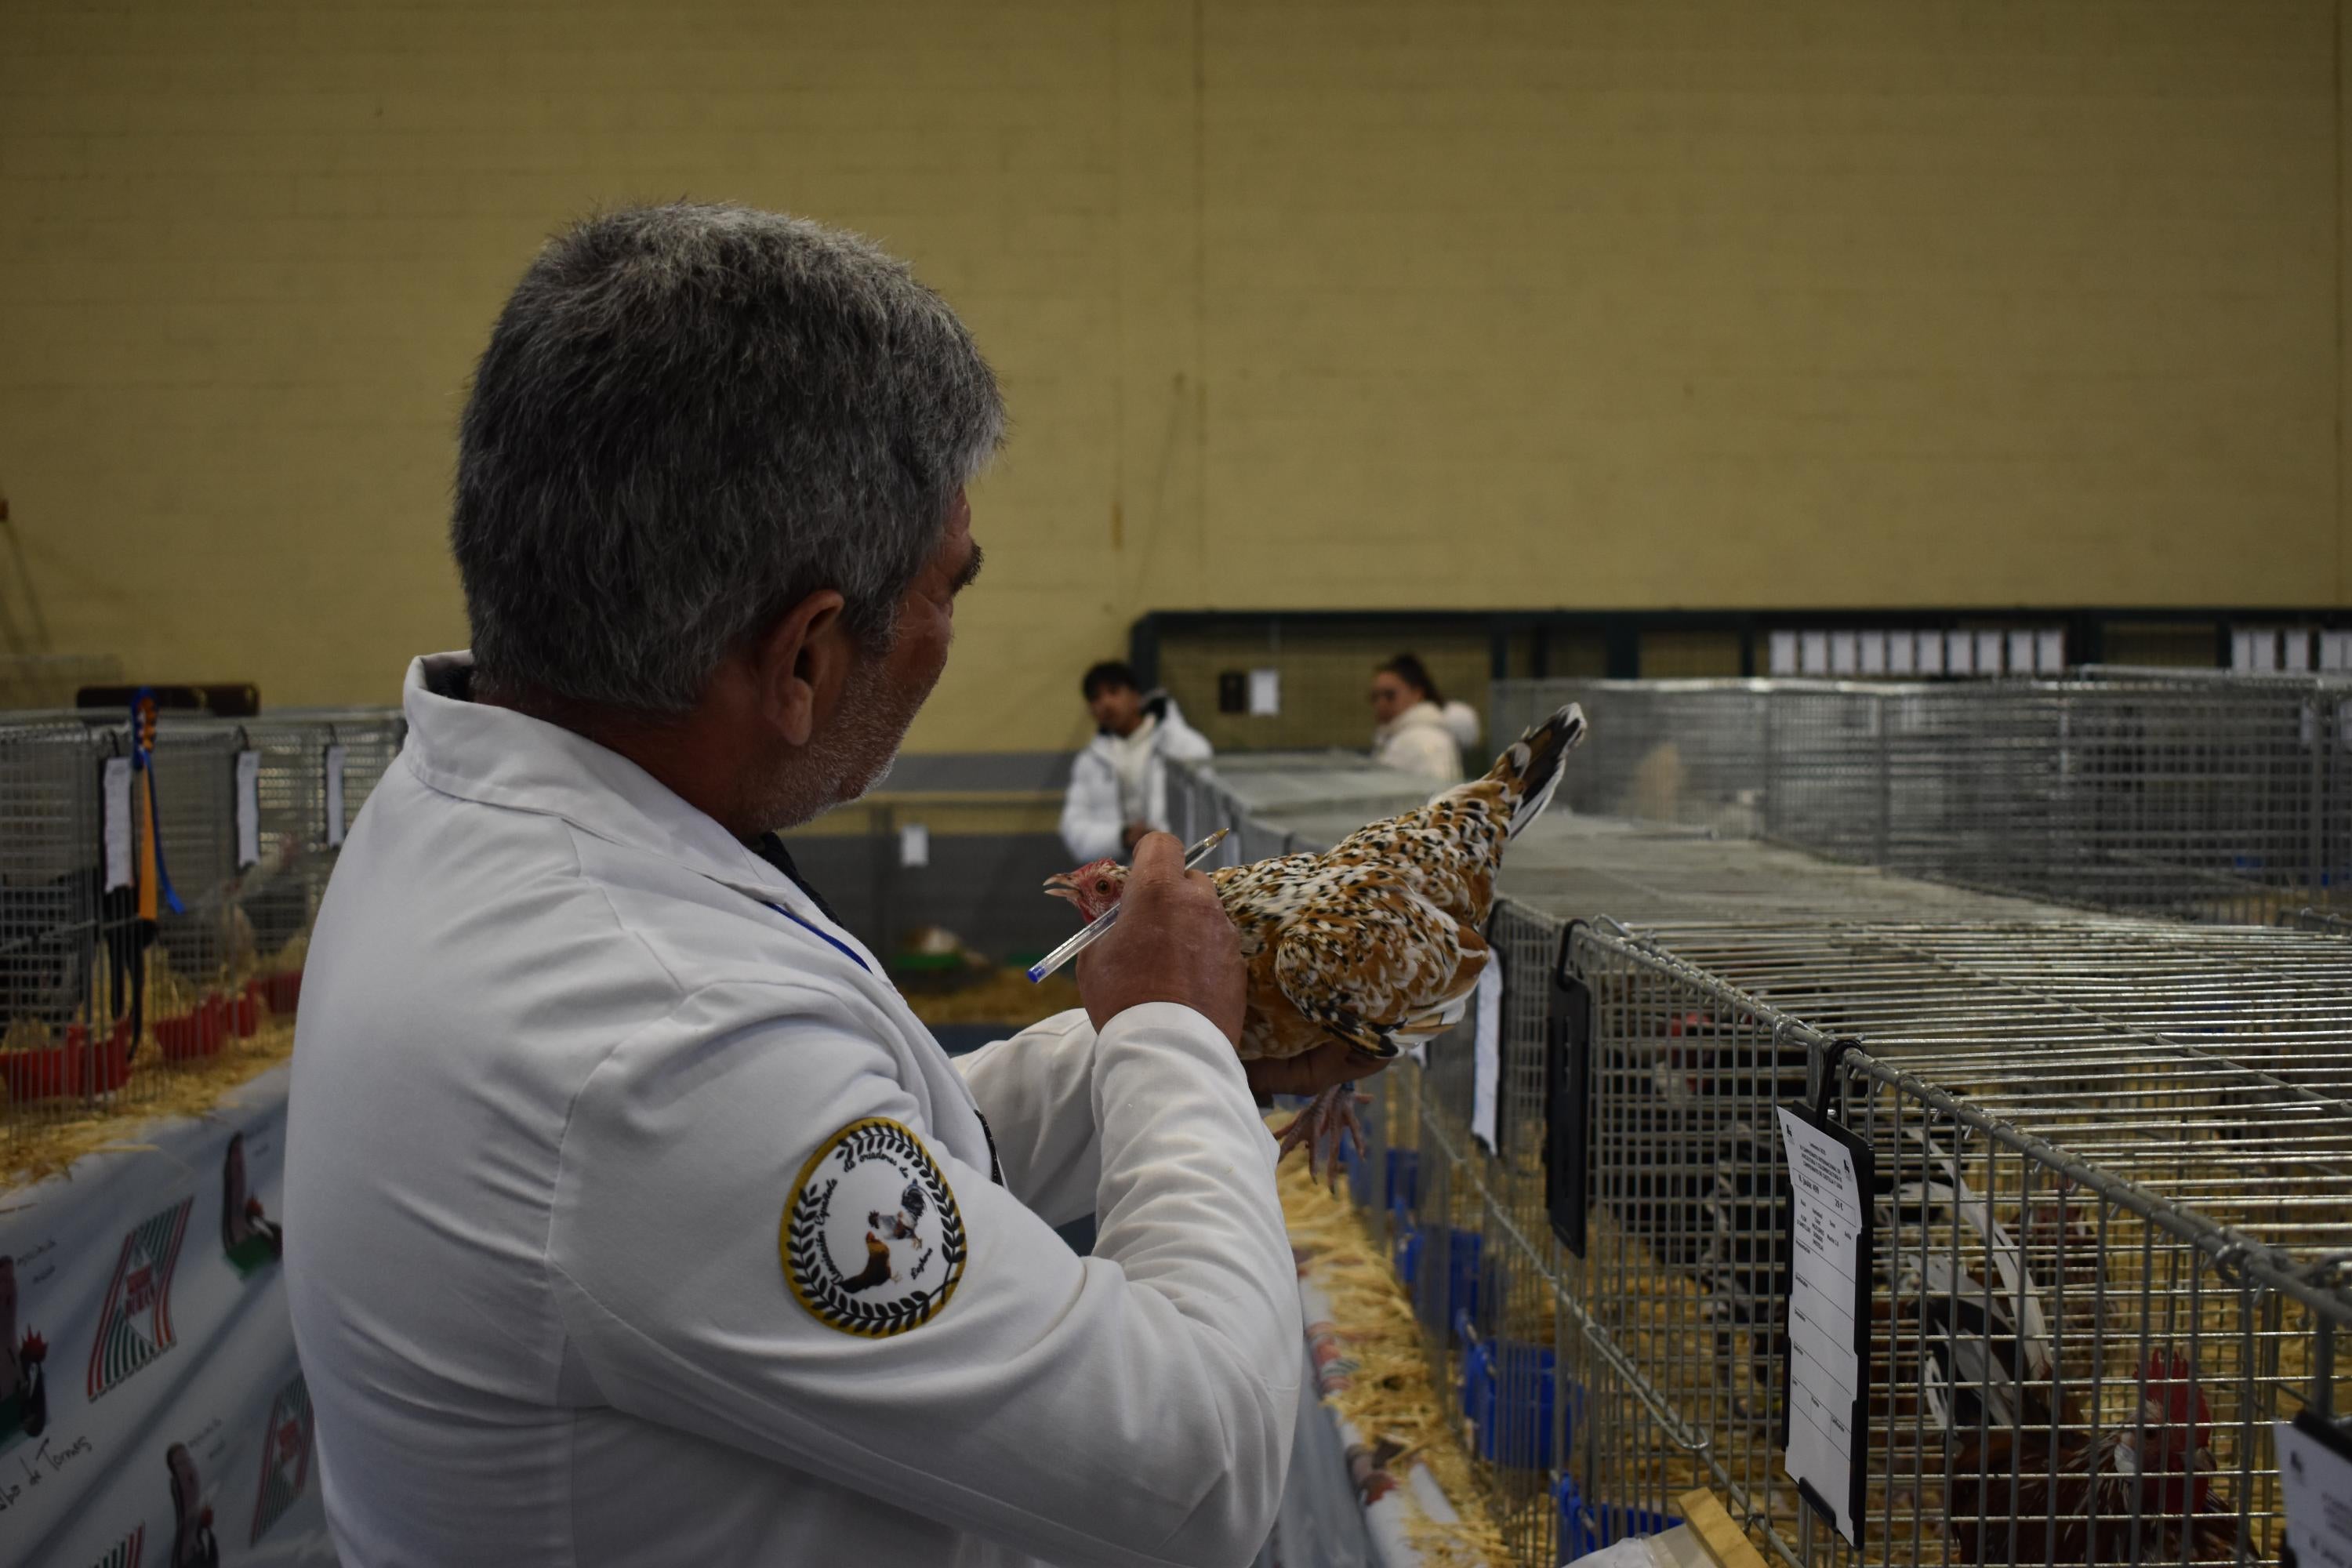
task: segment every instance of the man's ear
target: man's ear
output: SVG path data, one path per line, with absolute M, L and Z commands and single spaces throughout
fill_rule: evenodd
M 754 643 L 750 651 L 759 715 L 787 744 L 802 748 L 833 709 L 853 665 L 856 652 L 853 637 L 842 618 L 844 597 L 835 590 L 820 590 L 800 601 Z

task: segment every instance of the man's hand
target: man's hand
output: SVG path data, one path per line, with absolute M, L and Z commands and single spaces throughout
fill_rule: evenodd
M 1253 1092 L 1263 1101 L 1276 1094 L 1311 1096 L 1340 1084 L 1368 1078 L 1386 1068 L 1394 1058 L 1373 1057 L 1349 1043 L 1337 1039 L 1289 1058 L 1251 1060 L 1244 1065 Z
M 1199 1011 L 1232 1042 L 1237 1043 L 1245 1009 L 1245 968 L 1239 952 L 1238 937 L 1205 874 L 1183 870 L 1183 850 L 1174 837 L 1151 832 L 1139 840 L 1121 900 L 1119 920 L 1081 954 L 1076 968 L 1081 1000 L 1097 1030 L 1128 1008 L 1149 1002 L 1172 1002 Z

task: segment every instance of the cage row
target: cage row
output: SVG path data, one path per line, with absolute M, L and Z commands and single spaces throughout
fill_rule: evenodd
M 2352 949 L 2332 935 L 2121 920 L 1939 886 L 1697 831 L 1550 818 L 1513 846 L 1492 935 L 1506 976 L 1500 1006 L 1378 1080 L 1374 1145 L 1353 1168 L 1357 1198 L 1380 1222 L 1521 1562 L 1546 1563 L 1666 1520 L 1673 1498 L 1700 1483 L 1728 1497 L 1759 1537 L 1792 1563 L 2245 1561 L 2275 1554 L 2283 1507 L 2273 1423 L 2352 1409 L 2333 1355 L 2352 1310 L 2336 1275 L 2352 1243 Z M 1866 1280 L 1851 1542 L 1809 1508 L 1785 1470 L 1793 1221 L 1779 1112 L 1822 1107 L 1873 1155 L 1866 1202 L 1874 1260 Z M 1296 758 L 1181 775 L 1174 798 L 1203 823 L 1243 826 L 1246 857 L 1318 842 L 1301 825 L 1334 826 L 1380 802 L 1378 781 L 1340 759 Z
M 349 823 L 400 747 L 404 729 L 397 713 L 362 711 L 286 716 L 248 721 L 65 712 L 0 721 L 0 1082 L 7 1090 L 5 1124 L 12 1137 L 37 1123 L 156 1100 L 171 1068 L 200 1063 L 287 1022 L 298 1005 L 303 952 L 320 891 Z
M 1893 686 L 1809 681 L 1502 682 L 1495 689 L 1498 727 L 1573 699 L 1587 705 L 1595 738 L 1565 787 L 1575 808 L 1783 842 L 1919 876 L 2103 909 L 2187 919 L 2267 923 L 2284 910 L 2340 900 L 2352 867 L 2352 684 L 2334 677 L 2237 677 L 2094 670 L 2067 680 Z

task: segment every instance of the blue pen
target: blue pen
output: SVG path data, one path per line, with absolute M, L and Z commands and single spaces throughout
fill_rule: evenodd
M 1088 945 L 1108 931 L 1118 916 L 1118 907 L 1115 906 L 1097 918 L 1029 969 L 1026 975 L 1033 983 L 1039 982 L 1070 961 Z M 1188 851 L 1184 864 L 1187 870 L 1197 868 L 1223 841 L 1232 830 L 1220 827 Z

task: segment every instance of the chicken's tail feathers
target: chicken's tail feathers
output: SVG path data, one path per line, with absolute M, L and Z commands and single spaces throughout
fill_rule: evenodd
M 1499 756 L 1486 777 L 1504 783 L 1514 798 L 1506 836 L 1514 838 L 1541 814 L 1558 788 L 1566 754 L 1584 739 L 1588 726 L 1580 705 L 1571 701 L 1529 729 Z

